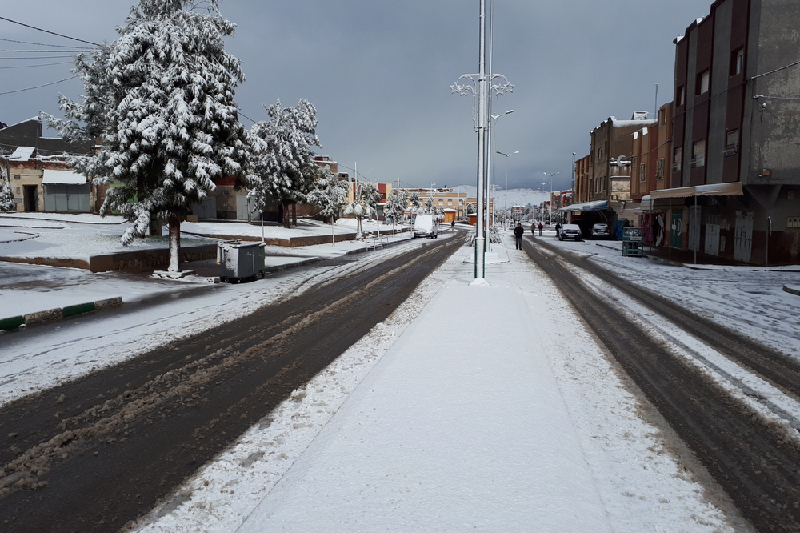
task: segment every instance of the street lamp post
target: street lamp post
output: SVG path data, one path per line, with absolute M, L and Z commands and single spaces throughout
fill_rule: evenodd
M 549 177 L 550 189 L 550 198 L 548 204 L 548 223 L 552 223 L 552 196 L 553 192 L 552 181 L 553 177 L 559 174 L 560 172 L 553 173 L 549 174 L 546 172 L 542 172 L 545 176 Z M 543 185 L 547 184 L 547 182 L 543 182 Z
M 514 109 L 504 112 L 506 113 L 495 115 L 490 115 L 494 122 L 493 126 L 490 121 L 489 136 L 489 146 L 490 150 L 496 147 L 496 141 L 494 138 L 494 129 L 497 124 L 497 120 L 502 116 L 508 115 L 514 112 Z M 493 163 L 494 159 L 494 152 L 489 160 L 490 170 L 488 174 L 487 187 L 488 194 L 487 197 L 487 209 L 491 202 L 491 187 L 489 182 L 492 181 L 496 182 L 494 175 L 495 172 Z M 491 209 L 491 218 L 493 224 L 495 222 L 494 209 Z M 490 250 L 491 248 L 491 240 L 490 242 Z M 487 215 L 487 220 L 490 218 Z
M 572 177 L 572 183 L 571 187 L 572 195 L 572 200 L 574 203 L 575 195 L 575 171 L 576 169 L 575 164 L 575 160 L 576 152 L 572 152 L 572 165 L 571 169 Z
M 473 109 L 476 113 L 474 117 L 475 130 L 478 135 L 478 166 L 477 179 L 478 213 L 475 255 L 475 268 L 474 277 L 479 284 L 485 281 L 485 236 L 483 216 L 484 200 L 484 191 L 487 166 L 486 158 L 488 145 L 487 132 L 490 123 L 489 116 L 490 95 L 493 93 L 498 96 L 507 92 L 513 92 L 513 84 L 509 83 L 505 76 L 493 73 L 490 66 L 487 76 L 486 67 L 486 31 L 487 27 L 486 6 L 486 0 L 480 0 L 479 49 L 479 73 L 463 75 L 451 86 L 451 91 L 464 96 L 473 95 Z
M 510 154 L 504 153 L 500 151 L 496 151 L 496 153 L 502 155 L 506 157 L 505 181 L 504 209 L 507 211 L 507 203 L 508 183 L 507 179 L 508 175 L 508 158 L 512 155 L 519 153 L 518 149 Z

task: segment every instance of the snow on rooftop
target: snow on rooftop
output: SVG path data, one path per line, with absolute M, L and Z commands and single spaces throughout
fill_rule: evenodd
M 34 120 L 38 121 L 40 117 L 37 116 L 26 119 L 16 123 L 8 125 L 4 129 L 10 128 L 29 121 Z
M 35 147 L 18 147 L 9 158 L 9 160 L 16 161 L 28 161 L 32 156 L 35 150 Z

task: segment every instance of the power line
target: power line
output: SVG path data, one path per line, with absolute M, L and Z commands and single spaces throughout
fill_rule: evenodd
M 66 54 L 68 55 L 45 56 L 31 57 L 0 57 L 0 60 L 21 60 L 44 59 L 56 59 L 71 58 L 74 56 Z
M 30 53 L 83 53 L 87 51 L 87 49 L 80 49 L 58 50 L 47 50 L 35 49 L 31 50 L 11 49 L 0 49 L 0 52 Z
M 53 63 L 40 64 L 28 65 L 6 66 L 0 66 L 0 69 L 10 69 L 25 68 L 29 68 L 49 66 L 57 65 L 72 64 L 72 62 L 55 62 Z
M 769 75 L 800 64 L 800 61 L 797 61 L 778 68 L 761 74 L 756 75 L 750 78 L 750 80 L 754 80 L 761 77 Z
M 67 81 L 78 77 L 78 74 L 73 76 L 56 81 L 36 86 L 20 89 L 2 92 L 0 92 L 0 95 L 4 95 L 14 93 L 22 92 L 40 88 L 53 85 Z
M 238 114 L 248 120 L 255 124 L 257 122 L 243 113 L 241 109 L 239 107 L 238 112 Z
M 20 22 L 4 17 L 0 16 L 0 20 L 5 20 L 12 23 L 20 25 L 27 28 L 50 34 L 56 36 L 76 41 L 81 42 L 95 46 L 100 46 L 99 44 L 81 39 L 72 37 L 62 34 L 40 28 Z
M 59 48 L 79 48 L 87 50 L 91 49 L 91 47 L 75 47 L 63 45 L 50 44 L 44 43 L 24 41 L 17 40 L 5 38 L 0 38 L 0 41 L 17 43 L 18 44 L 28 44 L 32 45 L 45 46 Z

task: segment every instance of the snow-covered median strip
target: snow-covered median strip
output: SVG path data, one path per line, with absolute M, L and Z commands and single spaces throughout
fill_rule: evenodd
M 412 295 L 383 322 L 376 325 L 372 330 L 309 382 L 306 387 L 297 390 L 268 416 L 241 436 L 239 441 L 201 470 L 166 501 L 140 520 L 132 530 L 138 532 L 232 532 L 240 525 L 310 444 L 364 378 L 442 286 L 445 280 L 440 268 L 422 282 Z

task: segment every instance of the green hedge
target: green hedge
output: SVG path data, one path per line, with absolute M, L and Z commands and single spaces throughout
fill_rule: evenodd
M 66 318 L 80 314 L 86 313 L 95 310 L 95 306 L 94 302 L 85 303 L 71 306 L 64 307 L 62 310 L 62 317 Z
M 24 324 L 24 317 L 20 315 L 20 316 L 13 317 L 4 319 L 0 319 L 0 330 L 10 331 L 16 329 L 21 325 Z

